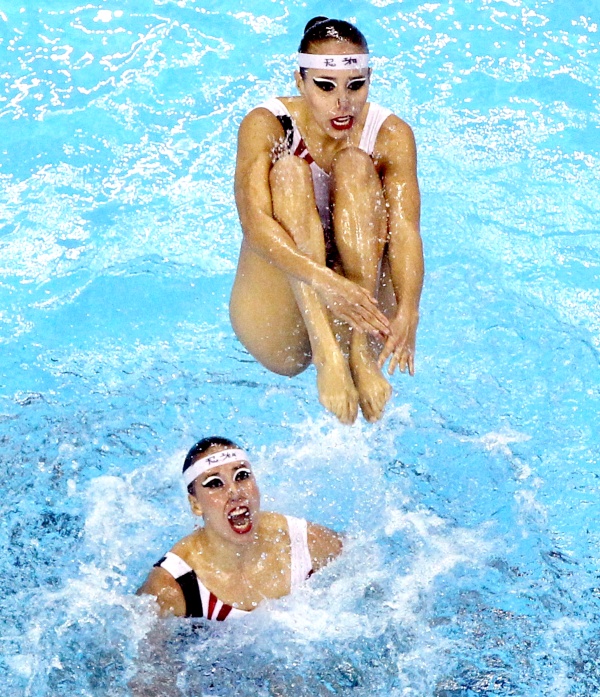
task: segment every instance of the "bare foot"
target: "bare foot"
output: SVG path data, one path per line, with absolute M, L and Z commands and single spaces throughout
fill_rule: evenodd
M 329 355 L 326 360 L 321 363 L 314 362 L 317 369 L 317 387 L 321 404 L 344 424 L 353 424 L 357 416 L 359 395 L 356 389 L 348 365 L 340 351 L 339 355 Z
M 381 372 L 369 343 L 368 337 L 364 334 L 360 335 L 354 332 L 351 342 L 350 351 L 350 365 L 351 373 L 359 395 L 359 403 L 363 414 L 366 420 L 372 423 L 381 418 L 386 405 L 392 394 L 392 388 Z

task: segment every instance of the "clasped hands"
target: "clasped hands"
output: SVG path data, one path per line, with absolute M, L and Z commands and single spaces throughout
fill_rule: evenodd
M 389 358 L 388 373 L 392 376 L 397 366 L 402 373 L 408 368 L 409 374 L 414 375 L 414 359 L 416 340 L 416 333 L 419 320 L 418 309 L 408 309 L 399 304 L 394 318 L 390 321 L 379 308 L 377 302 L 369 292 L 356 283 L 327 268 L 328 273 L 312 285 L 314 289 L 335 317 L 348 323 L 356 330 L 370 333 L 384 342 L 377 363 L 381 369 Z

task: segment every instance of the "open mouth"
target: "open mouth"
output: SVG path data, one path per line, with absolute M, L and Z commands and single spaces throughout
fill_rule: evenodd
M 332 127 L 337 130 L 345 130 L 350 129 L 353 125 L 354 117 L 350 115 L 347 116 L 339 117 L 331 120 Z
M 229 512 L 227 517 L 232 530 L 238 534 L 247 534 L 252 528 L 252 522 L 249 508 L 246 506 L 238 506 Z

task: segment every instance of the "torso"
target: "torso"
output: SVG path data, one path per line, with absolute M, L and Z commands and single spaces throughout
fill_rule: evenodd
M 277 117 L 281 124 L 285 128 L 282 118 L 291 118 L 292 134 L 285 134 L 291 138 L 283 149 L 291 154 L 307 161 L 311 171 L 316 202 L 325 235 L 327 251 L 327 266 L 336 267 L 337 254 L 332 233 L 331 179 L 330 174 L 334 157 L 342 150 L 348 147 L 360 148 L 372 157 L 378 172 L 381 177 L 379 158 L 375 156 L 377 139 L 380 130 L 387 118 L 392 115 L 390 111 L 376 104 L 366 103 L 356 124 L 348 133 L 347 137 L 337 140 L 326 137 L 314 124 L 304 100 L 300 97 L 278 97 L 259 104 L 258 108 L 264 108 Z
M 209 551 L 203 529 L 196 531 L 176 544 L 171 551 L 194 571 L 200 583 L 204 615 L 211 619 L 225 619 L 217 616 L 222 605 L 231 606 L 236 610 L 246 612 L 255 609 L 260 602 L 268 598 L 278 598 L 288 594 L 294 584 L 292 576 L 292 547 L 287 517 L 274 513 L 260 513 L 259 530 L 260 547 L 255 550 L 252 563 L 231 571 L 223 571 L 215 554 Z M 305 577 L 310 569 L 310 555 L 304 563 L 309 565 L 308 571 L 303 572 Z M 224 615 L 230 614 L 226 607 Z M 209 601 L 212 607 L 209 612 Z
M 244 578 L 240 579 L 237 572 L 226 573 L 220 570 L 215 563 L 210 561 L 205 553 L 205 542 L 202 528 L 183 539 L 172 551 L 177 554 L 193 568 L 206 587 L 224 602 L 245 610 L 251 610 L 266 597 L 273 598 L 281 597 L 289 592 L 290 584 L 289 564 L 290 552 L 290 542 L 284 515 L 272 513 L 261 513 L 259 524 L 259 532 L 261 540 L 261 553 L 265 555 L 263 560 L 259 558 L 255 565 L 244 570 Z M 282 568 L 286 573 L 279 573 Z

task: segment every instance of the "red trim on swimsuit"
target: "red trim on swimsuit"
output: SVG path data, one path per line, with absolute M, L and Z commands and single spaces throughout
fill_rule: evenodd
M 208 618 L 212 619 L 216 604 L 218 600 L 218 598 L 211 592 L 210 591 L 209 600 L 209 605 L 207 615 Z
M 221 621 L 225 620 L 233 608 L 231 605 L 223 604 L 216 618 L 217 621 Z
M 302 138 L 301 138 L 294 152 L 294 156 L 296 156 L 306 161 L 310 166 L 314 161 L 307 148 Z

